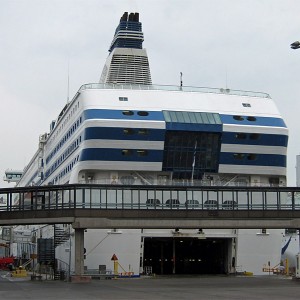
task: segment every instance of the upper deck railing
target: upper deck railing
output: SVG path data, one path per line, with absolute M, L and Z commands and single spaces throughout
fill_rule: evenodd
M 110 89 L 133 90 L 150 90 L 165 91 L 192 92 L 205 93 L 222 94 L 233 95 L 253 97 L 266 98 L 271 98 L 269 94 L 261 92 L 234 90 L 226 88 L 216 88 L 204 87 L 184 86 L 162 85 L 158 85 L 154 84 L 150 85 L 130 84 L 120 84 L 98 83 L 88 83 L 90 84 L 85 84 L 80 87 L 79 92 L 88 89 Z

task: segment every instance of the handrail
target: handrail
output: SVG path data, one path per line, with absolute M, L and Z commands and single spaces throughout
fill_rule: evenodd
M 228 88 L 215 88 L 205 87 L 185 86 L 163 85 L 151 84 L 153 85 L 129 84 L 123 84 L 101 83 L 89 83 L 81 86 L 78 92 L 79 93 L 82 91 L 89 89 L 110 89 L 133 90 L 148 90 L 167 91 L 190 92 L 206 93 L 221 94 L 233 95 L 253 97 L 266 98 L 271 98 L 269 94 L 261 92 L 248 91 L 227 89 Z

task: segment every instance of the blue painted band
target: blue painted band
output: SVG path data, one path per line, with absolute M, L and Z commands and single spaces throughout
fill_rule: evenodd
M 223 132 L 222 135 L 222 144 L 227 144 L 248 145 L 273 146 L 278 146 L 287 147 L 288 143 L 288 136 L 284 135 L 266 134 L 257 134 L 245 133 L 227 132 Z M 237 134 L 241 134 L 244 138 L 237 138 Z
M 79 161 L 87 161 L 91 160 L 104 161 L 116 161 L 149 162 L 162 162 L 163 158 L 163 150 L 147 150 L 147 155 L 139 155 L 138 153 L 139 149 L 130 149 L 130 155 L 123 155 L 123 149 L 111 149 L 91 148 L 87 148 L 82 150 L 81 155 L 80 153 Z
M 127 110 L 116 110 L 96 109 L 88 109 L 83 112 L 83 118 L 84 120 L 93 119 L 112 119 L 133 120 L 139 120 L 144 121 L 142 120 L 160 121 L 164 121 L 164 117 L 162 112 L 160 111 L 149 111 Z M 132 115 L 124 115 L 123 112 L 125 111 L 129 111 L 133 113 Z M 140 112 L 145 112 L 149 114 L 147 115 L 139 115 Z
M 228 153 L 222 152 L 221 151 L 220 156 L 219 164 L 238 165 L 242 165 L 267 166 L 286 167 L 286 156 L 282 155 L 262 154 L 256 154 L 256 159 L 252 160 L 248 160 L 248 155 L 246 153 L 242 159 L 238 159 L 234 158 L 234 153 Z
M 165 135 L 165 129 L 152 129 L 130 128 L 126 128 L 104 127 L 89 127 L 84 129 L 84 140 L 97 139 L 120 140 L 129 140 L 136 141 L 134 140 L 155 141 L 164 141 Z M 129 134 L 126 134 L 126 130 L 129 131 Z
M 287 128 L 285 127 L 287 127 L 283 119 L 279 118 L 268 117 L 254 116 L 255 120 L 256 121 L 251 121 L 247 120 L 247 116 L 240 116 L 244 119 L 240 121 L 239 120 L 235 120 L 233 115 L 224 115 L 220 114 L 221 120 L 223 124 L 230 124 L 243 125 L 262 126 L 281 127 Z M 251 116 L 253 115 L 248 115 Z

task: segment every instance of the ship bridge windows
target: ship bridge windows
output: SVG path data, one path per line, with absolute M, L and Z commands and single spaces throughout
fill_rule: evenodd
M 201 179 L 203 174 L 209 172 L 213 173 L 218 171 L 218 167 L 220 142 L 220 133 L 219 133 L 185 131 L 167 131 L 166 133 L 163 163 L 163 171 L 168 171 L 173 172 L 173 179 Z
M 173 123 L 177 123 L 196 124 L 222 124 L 220 117 L 218 113 L 197 112 L 179 111 L 163 111 L 163 114 L 166 122 Z

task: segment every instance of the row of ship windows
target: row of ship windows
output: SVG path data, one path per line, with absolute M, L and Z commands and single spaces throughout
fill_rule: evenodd
M 78 156 L 74 158 L 74 160 L 59 173 L 58 176 L 55 177 L 53 181 L 56 182 L 61 178 L 71 171 L 76 163 L 79 161 L 79 154 Z M 46 172 L 46 177 L 47 177 L 52 173 L 47 174 Z
M 122 151 L 122 155 L 125 156 L 130 156 L 135 154 L 136 153 L 137 155 L 141 157 L 142 156 L 147 156 L 148 154 L 148 150 L 137 150 L 127 149 L 123 149 Z
M 232 117 L 234 118 L 232 119 L 239 121 L 244 121 L 246 117 L 246 120 L 253 122 L 255 122 L 257 120 L 256 117 L 252 116 L 248 116 L 248 117 L 236 115 Z
M 72 108 L 67 116 L 66 116 L 64 121 L 57 130 L 55 134 L 54 133 L 53 137 L 50 141 L 50 146 L 51 144 L 57 137 L 63 128 L 67 125 L 70 120 L 72 116 L 77 110 L 78 108 L 79 110 L 79 101 L 74 105 L 73 110 Z
M 123 133 L 126 135 L 132 135 L 136 134 L 136 130 L 137 130 L 137 134 L 140 135 L 147 135 L 149 134 L 149 130 L 147 129 L 137 129 L 129 128 L 125 128 L 124 130 L 123 128 Z
M 258 140 L 260 138 L 260 134 L 252 133 L 248 135 L 249 134 L 243 133 L 237 133 L 235 136 L 236 139 L 245 139 L 249 138 L 251 140 Z
M 233 155 L 234 159 L 238 160 L 242 160 L 246 159 L 252 161 L 257 159 L 257 154 L 252 154 L 238 153 L 234 153 Z
M 46 159 L 46 163 L 48 163 L 56 153 L 64 144 L 72 135 L 76 130 L 82 122 L 82 118 L 81 116 L 78 120 L 73 123 L 73 125 L 66 134 L 57 145 L 52 152 L 48 155 Z M 81 141 L 81 135 L 80 137 L 80 143 Z
M 54 172 L 70 155 L 78 146 L 80 142 L 81 144 L 81 137 L 80 135 L 79 139 L 75 140 L 61 156 L 57 160 L 49 169 L 46 174 L 48 176 Z
M 134 115 L 134 112 L 129 110 L 124 110 L 126 111 L 122 111 L 122 114 L 127 116 L 131 116 Z M 145 111 L 139 111 L 138 110 L 137 115 L 142 116 L 148 116 L 149 114 L 149 112 Z

